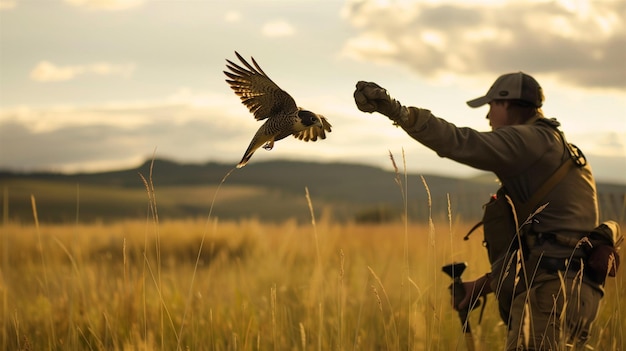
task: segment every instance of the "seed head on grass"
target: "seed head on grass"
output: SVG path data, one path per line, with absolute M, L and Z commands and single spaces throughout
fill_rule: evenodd
M 397 185 L 402 189 L 403 189 L 402 180 L 401 182 L 400 174 L 399 170 L 395 161 L 395 159 L 391 151 L 389 151 L 389 155 L 394 171 L 395 177 L 394 179 Z
M 370 287 L 371 287 L 373 293 L 376 298 L 379 309 L 382 314 L 383 311 L 382 302 L 379 294 L 377 289 L 375 285 L 372 284 Z
M 299 323 L 300 334 L 302 349 L 302 350 L 306 350 L 306 333 L 305 328 L 302 322 Z

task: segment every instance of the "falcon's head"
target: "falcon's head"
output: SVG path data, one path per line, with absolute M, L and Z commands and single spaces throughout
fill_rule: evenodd
M 307 110 L 299 109 L 297 114 L 297 118 L 295 119 L 293 128 L 295 131 L 293 134 L 295 138 L 305 141 L 317 141 L 318 138 L 325 139 L 326 137 L 326 132 L 331 132 L 331 125 L 325 117 Z
M 308 128 L 312 126 L 316 126 L 320 128 L 323 128 L 322 122 L 319 116 L 311 111 L 305 110 L 300 109 L 298 112 L 298 115 L 300 122 L 304 127 L 304 128 Z

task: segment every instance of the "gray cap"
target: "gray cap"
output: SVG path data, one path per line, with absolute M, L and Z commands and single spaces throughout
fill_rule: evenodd
M 536 107 L 542 107 L 543 97 L 542 89 L 537 81 L 533 77 L 522 72 L 503 74 L 495 81 L 485 96 L 474 99 L 466 102 L 469 106 L 474 108 L 482 106 L 494 100 L 519 100 L 527 102 Z

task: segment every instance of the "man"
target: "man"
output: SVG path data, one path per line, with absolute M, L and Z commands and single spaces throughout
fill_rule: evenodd
M 492 271 L 474 281 L 464 283 L 466 297 L 454 308 L 461 309 L 473 305 L 480 296 L 496 291 L 502 317 L 508 326 L 506 350 L 560 350 L 569 345 L 582 348 L 588 337 L 590 326 L 597 314 L 598 305 L 603 294 L 602 285 L 581 274 L 585 253 L 574 244 L 598 225 L 598 211 L 595 182 L 590 168 L 583 156 L 568 144 L 557 128 L 560 124 L 555 120 L 544 117 L 541 109 L 544 99 L 542 89 L 534 78 L 522 72 L 501 75 L 484 96 L 467 102 L 473 108 L 489 104 L 488 118 L 492 131 L 480 132 L 470 128 L 461 128 L 433 115 L 429 110 L 404 106 L 388 94 L 386 90 L 371 82 L 358 82 L 354 96 L 357 107 L 364 112 L 378 112 L 388 117 L 411 137 L 434 151 L 439 155 L 475 168 L 495 173 L 509 197 L 515 205 L 525 204 L 561 166 L 573 160 L 577 162 L 541 200 L 546 206 L 537 211 L 539 205 L 532 208 L 529 214 L 536 212 L 528 222 L 525 217 L 518 219 L 522 234 L 519 245 L 505 251 L 507 255 L 499 267 L 492 260 Z M 508 277 L 513 284 L 507 294 L 501 293 Z M 516 252 L 515 247 L 524 247 Z

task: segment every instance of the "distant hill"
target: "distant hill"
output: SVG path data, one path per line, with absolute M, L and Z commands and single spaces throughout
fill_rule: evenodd
M 398 174 L 370 166 L 354 164 L 281 161 L 256 162 L 235 170 L 225 180 L 216 196 L 216 190 L 225 175 L 232 169 L 231 165 L 217 163 L 185 164 L 160 159 L 145 162 L 139 168 L 99 173 L 80 173 L 76 174 L 0 172 L 0 186 L 5 190 L 3 212 L 11 220 L 32 221 L 31 193 L 36 200 L 39 219 L 53 221 L 73 221 L 111 220 L 144 216 L 148 214 L 148 193 L 140 175 L 149 180 L 152 168 L 152 183 L 155 189 L 158 213 L 161 218 L 207 216 L 214 196 L 213 216 L 230 219 L 253 218 L 271 221 L 290 219 L 311 220 L 304 188 L 308 188 L 316 216 L 329 216 L 337 220 L 378 221 L 396 219 L 403 213 L 405 194 L 409 216 L 413 220 L 426 220 L 431 212 L 434 217 L 447 217 L 449 211 L 455 219 L 480 220 L 482 205 L 497 188 L 494 176 L 488 175 L 467 179 L 461 179 L 430 175 L 423 176 L 430 194 L 430 202 L 421 176 L 414 174 Z M 598 184 L 603 214 L 613 218 L 624 212 L 623 206 L 626 189 L 625 185 Z M 408 191 L 404 194 L 396 180 Z

